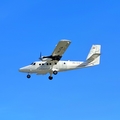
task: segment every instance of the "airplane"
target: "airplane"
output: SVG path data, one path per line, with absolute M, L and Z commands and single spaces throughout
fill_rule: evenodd
M 50 80 L 54 79 L 53 78 L 53 75 L 57 75 L 59 71 L 60 72 L 61 72 L 65 71 L 78 69 L 82 68 L 91 67 L 97 65 L 101 64 L 100 63 L 101 47 L 101 45 L 92 45 L 92 46 L 88 55 L 85 61 L 69 61 L 71 60 L 65 61 L 61 60 L 62 57 L 65 52 L 71 43 L 71 41 L 66 39 L 61 39 L 63 40 L 60 40 L 56 46 L 56 47 L 53 52 L 50 56 L 42 56 L 40 52 L 40 56 L 39 61 L 32 62 L 31 64 L 23 67 L 19 69 L 19 72 L 27 73 L 27 78 L 31 78 L 31 74 L 44 75 L 48 73 L 50 74 L 49 79 Z

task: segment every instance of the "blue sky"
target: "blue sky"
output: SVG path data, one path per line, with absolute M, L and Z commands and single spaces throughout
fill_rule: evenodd
M 120 120 L 120 63 L 119 65 L 120 57 L 120 8 L 120 0 L 98 0 L 100 1 L 92 0 L 56 0 L 21 0 L 19 1 L 11 0 L 6 1 L 0 1 L 0 51 L 1 55 L 0 62 L 1 60 L 0 73 L 1 71 L 0 80 L 0 119 L 3 120 L 39 120 L 67 120 L 65 119 L 74 120 Z M 90 48 L 92 44 L 101 44 L 102 48 L 101 65 L 86 69 L 82 69 L 60 73 L 54 77 L 53 81 L 48 80 L 49 75 L 41 76 L 32 75 L 30 80 L 26 79 L 26 74 L 19 73 L 18 69 L 23 66 L 27 65 L 34 61 L 38 60 L 40 50 L 45 55 L 51 54 L 58 41 L 63 38 L 70 39 L 72 43 L 61 60 L 85 60 Z

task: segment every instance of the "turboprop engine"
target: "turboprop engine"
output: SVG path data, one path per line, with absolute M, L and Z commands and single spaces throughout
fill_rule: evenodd
M 52 61 L 52 58 L 44 57 L 42 57 L 41 60 L 44 61 Z
M 53 55 L 47 56 L 42 56 L 40 52 L 40 55 L 39 60 L 44 61 L 50 61 L 55 60 L 59 61 L 60 60 L 62 56 L 51 56 Z

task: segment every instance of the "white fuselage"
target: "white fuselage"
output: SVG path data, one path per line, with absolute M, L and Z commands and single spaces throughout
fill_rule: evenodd
M 30 65 L 20 68 L 19 71 L 22 72 L 30 73 L 43 74 L 51 73 L 51 71 L 58 71 L 58 72 L 70 70 L 76 69 L 89 66 L 89 65 L 83 62 L 79 61 L 61 61 L 57 62 L 43 61 L 37 61 L 35 62 Z
M 62 61 L 60 60 L 63 54 L 66 50 L 68 46 L 69 46 L 71 42 L 68 40 L 61 40 L 56 47 L 53 53 L 51 54 L 53 55 L 47 56 L 41 56 L 41 55 L 40 53 L 40 58 L 38 58 L 42 61 L 38 61 L 34 62 L 30 65 L 23 67 L 18 70 L 21 72 L 28 73 L 27 76 L 27 78 L 30 78 L 31 76 L 30 74 L 34 73 L 39 75 L 40 74 L 45 74 L 49 73 L 50 74 L 49 79 L 51 80 L 53 79 L 52 75 L 57 75 L 58 72 L 66 71 L 71 70 L 82 68 L 98 65 L 100 64 L 100 61 L 101 45 L 92 45 L 92 46 L 88 55 L 85 61 L 84 62 L 82 61 Z

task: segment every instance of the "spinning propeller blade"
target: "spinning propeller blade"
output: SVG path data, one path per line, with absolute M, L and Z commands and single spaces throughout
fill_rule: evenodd
M 42 53 L 40 51 L 40 55 L 39 59 L 42 60 Z

